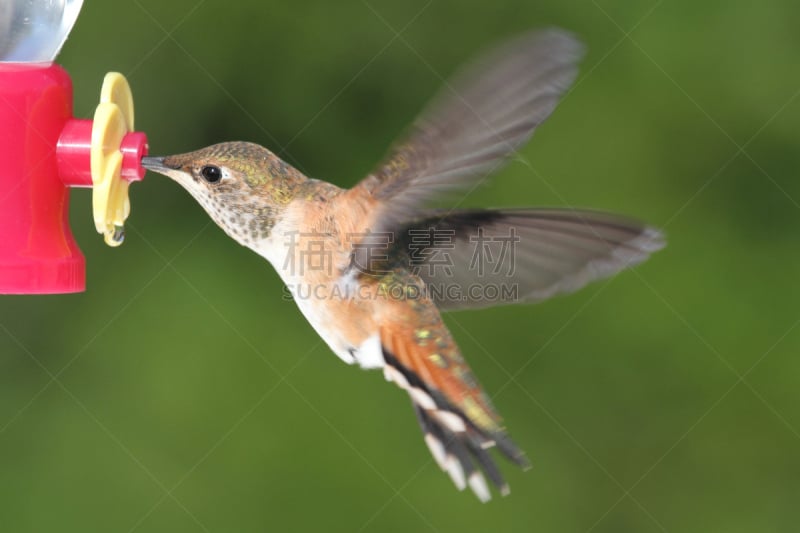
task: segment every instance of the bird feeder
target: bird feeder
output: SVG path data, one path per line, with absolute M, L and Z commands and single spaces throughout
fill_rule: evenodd
M 139 163 L 148 150 L 146 135 L 134 131 L 133 99 L 127 82 L 119 73 L 107 73 L 101 90 L 100 101 L 91 120 L 73 118 L 73 90 L 69 73 L 53 62 L 77 19 L 83 0 L 4 0 L 0 7 L 0 170 L 0 294 L 49 294 L 85 291 L 85 260 L 70 230 L 68 213 L 70 187 L 91 187 L 93 191 L 93 211 L 95 227 L 109 246 L 118 246 L 124 239 L 124 223 L 129 213 L 128 187 L 131 182 L 141 180 L 145 171 Z

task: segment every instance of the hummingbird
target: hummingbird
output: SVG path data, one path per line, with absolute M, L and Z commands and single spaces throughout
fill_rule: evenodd
M 184 154 L 143 158 L 143 167 L 171 178 L 188 191 L 227 235 L 272 263 L 303 315 L 335 354 L 347 364 L 382 370 L 385 379 L 407 392 L 433 458 L 460 491 L 469 486 L 482 502 L 492 498 L 487 478 L 503 496 L 510 490 L 490 452 L 491 448 L 525 469 L 529 459 L 510 437 L 491 400 L 470 369 L 442 317 L 441 312 L 538 301 L 573 290 L 639 263 L 665 245 L 661 231 L 630 218 L 591 210 L 566 208 L 446 209 L 433 205 L 457 191 L 472 191 L 513 156 L 554 109 L 558 101 L 574 81 L 584 46 L 571 34 L 559 28 L 526 32 L 489 50 L 457 72 L 370 174 L 349 189 L 306 176 L 263 146 L 247 142 L 225 142 Z

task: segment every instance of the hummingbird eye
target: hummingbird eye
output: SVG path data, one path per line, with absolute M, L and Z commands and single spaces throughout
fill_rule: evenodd
M 201 168 L 200 173 L 205 180 L 210 183 L 215 183 L 219 181 L 222 177 L 222 172 L 220 168 L 216 166 L 208 165 Z

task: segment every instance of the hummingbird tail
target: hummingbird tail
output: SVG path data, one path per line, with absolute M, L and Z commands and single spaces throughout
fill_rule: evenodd
M 528 462 L 523 452 L 512 442 L 489 398 L 472 372 L 432 301 L 423 294 L 421 298 L 415 298 L 408 288 L 419 287 L 420 279 L 407 270 L 398 270 L 381 281 L 388 286 L 398 285 L 406 288 L 403 294 L 412 296 L 408 298 L 387 299 L 380 309 L 378 332 L 383 360 L 384 377 L 409 394 L 424 434 L 425 441 L 439 466 L 448 473 L 459 490 L 469 485 L 481 501 L 488 501 L 491 496 L 485 477 L 504 495 L 510 491 L 488 449 L 495 447 L 513 462 L 527 468 Z
M 444 398 L 442 394 L 428 386 L 416 374 L 405 367 L 384 348 L 385 376 L 408 391 L 427 445 L 440 468 L 449 474 L 453 482 L 460 491 L 468 485 L 482 502 L 490 501 L 491 495 L 484 473 L 503 496 L 511 493 L 509 487 L 488 450 L 495 446 L 510 460 L 526 470 L 530 465 L 525 455 L 501 428 L 491 430 L 481 427 L 463 411 Z

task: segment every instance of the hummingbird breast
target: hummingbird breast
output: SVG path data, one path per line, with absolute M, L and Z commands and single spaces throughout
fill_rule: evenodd
M 226 230 L 241 242 L 269 261 L 278 273 L 303 315 L 336 355 L 349 364 L 361 361 L 368 365 L 378 364 L 379 344 L 376 340 L 377 328 L 374 323 L 373 301 L 366 296 L 368 292 L 355 277 L 347 275 L 354 236 L 354 224 L 347 222 L 353 212 L 342 218 L 337 203 L 333 201 L 341 190 L 330 185 L 331 189 L 318 187 L 295 199 L 273 218 L 273 224 L 267 228 L 253 223 L 251 214 L 243 213 L 237 218 L 232 228 Z M 359 353 L 368 354 L 358 358 Z

